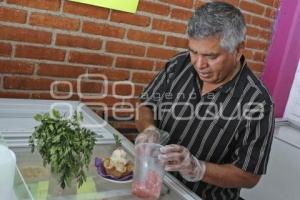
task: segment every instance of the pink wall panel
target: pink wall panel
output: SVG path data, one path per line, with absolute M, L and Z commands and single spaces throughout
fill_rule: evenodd
M 281 3 L 279 12 L 273 35 L 272 42 L 268 54 L 266 61 L 266 66 L 262 76 L 263 81 L 269 90 L 272 96 L 275 103 L 275 113 L 276 117 L 282 117 L 284 112 L 287 101 L 296 70 L 299 58 L 300 58 L 300 0 L 282 0 Z

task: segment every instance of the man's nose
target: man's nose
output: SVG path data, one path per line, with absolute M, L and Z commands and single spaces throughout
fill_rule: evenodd
M 201 69 L 202 68 L 206 68 L 207 66 L 207 60 L 204 56 L 200 55 L 198 55 L 196 59 L 196 60 L 195 64 L 197 68 Z

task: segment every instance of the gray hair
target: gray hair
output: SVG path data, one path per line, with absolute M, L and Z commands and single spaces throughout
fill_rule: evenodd
M 203 38 L 211 36 L 220 36 L 221 40 L 220 46 L 230 52 L 233 52 L 240 43 L 245 40 L 245 36 L 246 28 L 244 17 L 240 11 L 240 10 L 229 4 L 222 2 L 213 2 L 211 3 L 207 3 L 200 7 L 196 9 L 192 17 L 188 23 L 188 36 L 191 38 Z

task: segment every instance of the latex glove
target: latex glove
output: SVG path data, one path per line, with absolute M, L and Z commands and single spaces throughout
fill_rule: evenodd
M 136 145 L 142 143 L 159 143 L 160 139 L 160 134 L 159 129 L 152 125 L 151 125 L 145 129 L 144 130 L 142 133 L 138 134 L 138 135 L 135 140 L 135 143 Z
M 160 148 L 161 155 L 160 153 L 159 158 L 162 161 L 165 166 L 165 170 L 168 171 L 179 171 L 183 178 L 189 181 L 194 182 L 202 180 L 204 176 L 206 169 L 206 167 L 205 162 L 199 160 L 194 156 L 190 153 L 188 149 L 182 146 L 174 144 L 170 144 Z

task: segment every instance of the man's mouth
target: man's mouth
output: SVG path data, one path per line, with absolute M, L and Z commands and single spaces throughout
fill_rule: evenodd
M 198 71 L 199 76 L 206 78 L 209 77 L 210 73 L 208 72 L 202 72 Z

